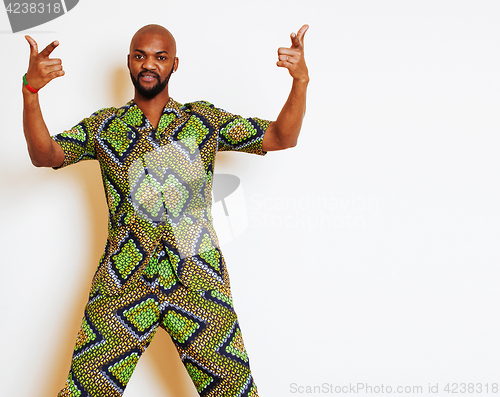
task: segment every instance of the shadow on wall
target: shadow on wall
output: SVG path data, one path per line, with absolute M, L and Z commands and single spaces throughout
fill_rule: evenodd
M 124 105 L 133 98 L 134 92 L 130 77 L 130 73 L 128 69 L 125 64 L 121 65 L 115 67 L 112 73 L 111 83 L 109 96 L 110 102 L 109 106 L 120 107 Z
M 105 199 L 98 161 L 84 161 L 65 170 L 66 176 L 75 180 L 83 188 L 88 205 L 87 209 L 91 227 L 90 245 L 88 249 L 88 257 L 91 261 L 86 268 L 81 284 L 74 289 L 73 306 L 70 313 L 63 313 L 65 327 L 50 363 L 51 373 L 39 395 L 41 397 L 53 397 L 61 390 L 68 375 L 77 333 L 80 327 L 84 309 L 88 299 L 89 288 L 92 277 L 98 265 L 98 260 L 103 252 L 107 234 L 108 211 Z M 176 349 L 169 336 L 163 329 L 159 328 L 151 344 L 138 363 L 138 367 L 146 366 L 157 384 L 157 389 L 162 390 L 162 396 L 169 397 L 197 397 L 198 394 L 179 357 Z M 122 68 L 114 72 L 113 88 L 110 97 L 112 101 L 111 106 L 121 106 L 133 98 L 129 96 L 131 83 L 127 68 Z M 68 120 L 69 125 L 76 122 Z

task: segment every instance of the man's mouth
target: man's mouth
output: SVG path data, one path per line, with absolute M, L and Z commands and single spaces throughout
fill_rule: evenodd
M 158 76 L 156 74 L 148 72 L 144 73 L 140 73 L 139 76 L 140 79 L 145 82 L 151 82 L 155 80 L 159 80 Z

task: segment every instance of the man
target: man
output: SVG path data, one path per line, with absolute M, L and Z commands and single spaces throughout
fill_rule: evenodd
M 86 159 L 99 160 L 109 211 L 109 236 L 93 281 L 81 328 L 78 334 L 69 377 L 59 396 L 102 397 L 121 396 L 140 357 L 151 341 L 159 325 L 169 333 L 190 376 L 201 396 L 257 396 L 257 390 L 250 371 L 249 362 L 232 302 L 228 275 L 213 227 L 210 213 L 212 180 L 216 153 L 221 150 L 234 150 L 263 155 L 267 152 L 295 147 L 305 112 L 306 90 L 309 79 L 303 53 L 303 40 L 307 25 L 291 35 L 292 47 L 279 49 L 277 65 L 288 70 L 293 79 L 291 92 L 276 121 L 271 122 L 256 118 L 245 119 L 216 108 L 208 102 L 178 103 L 168 96 L 168 81 L 178 67 L 175 40 L 169 31 L 159 25 L 146 25 L 132 37 L 127 65 L 135 88 L 134 99 L 121 108 L 101 109 L 69 130 L 51 137 L 42 117 L 37 92 L 53 79 L 64 75 L 61 60 L 48 58 L 59 42 L 52 42 L 39 54 L 36 43 L 29 35 L 30 59 L 28 70 L 23 79 L 24 114 L 23 121 L 30 159 L 35 166 L 60 168 Z

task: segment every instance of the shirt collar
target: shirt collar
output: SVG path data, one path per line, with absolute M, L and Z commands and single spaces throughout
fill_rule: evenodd
M 120 119 L 126 124 L 138 130 L 146 130 L 153 129 L 151 124 L 142 111 L 134 101 L 135 100 L 131 100 L 125 105 L 117 110 L 117 117 Z M 165 129 L 172 121 L 185 115 L 187 108 L 170 97 L 163 110 L 158 127 L 158 133 L 162 133 Z

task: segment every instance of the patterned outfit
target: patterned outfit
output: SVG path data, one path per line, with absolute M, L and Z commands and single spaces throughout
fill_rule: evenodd
M 59 396 L 102 397 L 121 396 L 140 356 L 149 344 L 158 326 L 164 328 L 170 335 L 188 372 L 201 396 L 257 396 L 257 390 L 252 378 L 236 315 L 233 308 L 228 275 L 212 222 L 210 210 L 214 164 L 217 151 L 234 150 L 263 155 L 262 144 L 264 133 L 271 122 L 255 118 L 245 119 L 226 112 L 204 101 L 182 105 L 170 99 L 164 109 L 156 130 L 132 100 L 122 108 L 108 108 L 98 111 L 71 129 L 53 137 L 66 153 L 63 167 L 82 160 L 95 159 L 99 160 L 109 211 L 109 235 L 95 275 L 81 328 L 78 334 L 69 377 Z

